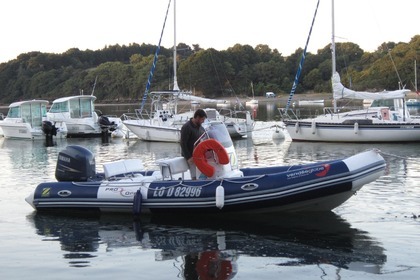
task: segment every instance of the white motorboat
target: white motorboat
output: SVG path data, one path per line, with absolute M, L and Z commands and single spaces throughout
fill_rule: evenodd
M 0 127 L 5 138 L 28 139 L 46 139 L 47 136 L 55 136 L 58 138 L 65 138 L 67 135 L 67 129 L 65 124 L 59 123 L 51 123 L 47 121 L 47 106 L 49 102 L 45 100 L 30 100 L 26 101 L 21 101 L 10 104 L 7 116 L 0 123 Z
M 190 110 L 186 112 L 177 114 L 175 109 L 171 104 L 177 103 L 165 103 L 164 106 L 157 101 L 152 103 L 152 114 L 142 114 L 140 110 L 136 110 L 136 114 L 133 118 L 130 114 L 123 114 L 124 119 L 123 122 L 126 127 L 140 139 L 146 141 L 171 142 L 180 142 L 180 132 L 182 127 L 189 119 L 193 117 L 194 111 Z M 220 121 L 224 123 L 228 130 L 230 136 L 234 139 L 246 136 L 253 130 L 254 122 L 249 111 L 236 111 L 228 109 L 222 109 L 219 111 L 213 108 L 203 108 L 207 115 L 209 121 Z M 162 96 L 163 92 L 158 93 L 152 93 Z
M 103 116 L 100 112 L 100 117 L 95 110 L 94 103 L 96 97 L 92 95 L 78 95 L 76 96 L 72 96 L 59 98 L 53 101 L 52 105 L 46 115 L 48 120 L 55 123 L 65 123 L 67 127 L 67 135 L 69 138 L 74 137 L 99 137 L 104 133 L 111 133 L 122 129 L 123 124 L 121 119 L 117 117 L 109 117 Z
M 406 105 L 409 106 L 420 106 L 420 100 L 418 99 L 409 99 L 406 101 Z
M 1 112 L 0 115 L 0 123 L 3 122 L 4 118 L 5 118 L 3 114 Z M 4 136 L 3 131 L 0 125 L 0 137 L 3 137 Z
M 320 100 L 299 100 L 298 103 L 299 106 L 324 106 L 324 100 L 322 99 L 318 99 Z

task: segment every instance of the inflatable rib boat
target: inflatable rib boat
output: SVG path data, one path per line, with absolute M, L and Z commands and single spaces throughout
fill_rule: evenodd
M 103 164 L 103 172 L 96 172 L 95 156 L 88 150 L 76 145 L 68 146 L 59 153 L 55 174 L 57 182 L 47 182 L 39 184 L 25 200 L 38 211 L 80 210 L 84 212 L 90 211 L 111 212 L 128 212 L 137 215 L 144 213 L 250 213 L 272 213 L 286 211 L 330 211 L 347 200 L 364 185 L 370 183 L 381 176 L 385 167 L 385 162 L 378 150 L 368 150 L 343 159 L 335 159 L 307 164 L 287 166 L 276 166 L 252 168 L 239 168 L 233 144 L 225 125 L 220 122 L 208 122 L 206 126 L 206 130 L 194 151 L 194 160 L 198 168 L 198 180 L 191 180 L 187 162 L 181 157 L 169 159 L 162 159 L 157 162 L 160 169 L 148 171 L 144 169 L 139 159 L 126 159 Z

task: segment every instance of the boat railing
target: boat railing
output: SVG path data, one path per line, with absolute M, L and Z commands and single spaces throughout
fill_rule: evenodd
M 222 116 L 223 117 L 225 121 L 230 120 L 235 121 L 242 120 L 246 120 L 247 118 L 247 114 L 249 114 L 249 112 L 245 110 L 235 110 L 224 108 L 223 108 L 218 111 L 220 116 Z
M 298 120 L 304 118 L 313 118 L 320 115 L 335 117 L 339 117 L 343 113 L 363 109 L 360 107 L 351 107 L 345 106 L 336 108 L 332 107 L 324 107 L 321 112 L 319 108 L 315 108 L 312 106 L 306 106 L 308 107 L 292 108 L 288 108 L 286 111 L 286 108 L 278 108 L 279 113 L 282 120 Z M 370 112 L 368 107 L 364 113 L 365 114 L 369 114 L 372 110 Z
M 340 107 L 335 107 L 337 108 L 331 107 L 324 107 L 323 110 L 323 114 L 326 115 L 330 115 L 328 114 L 334 115 L 340 113 L 359 110 L 366 109 L 368 112 L 369 108 L 365 108 L 357 106 L 342 106 Z
M 144 110 L 139 109 L 135 109 L 135 112 L 133 113 L 124 113 L 121 118 L 124 120 L 148 119 L 152 119 L 153 116 L 147 110 L 143 109 Z
M 319 108 L 316 109 L 303 107 L 304 108 L 287 108 L 289 109 L 283 108 L 278 108 L 279 113 L 282 120 L 298 120 L 304 118 L 311 118 L 319 115 L 320 113 Z

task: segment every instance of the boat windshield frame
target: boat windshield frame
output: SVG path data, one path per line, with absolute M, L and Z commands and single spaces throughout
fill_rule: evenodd
M 224 123 L 223 122 L 215 121 L 210 122 L 206 121 L 203 125 L 205 129 L 205 131 L 200 137 L 197 141 L 196 143 L 198 143 L 203 140 L 208 139 L 214 139 L 220 142 L 223 146 L 223 147 L 228 148 L 233 146 L 233 142 L 227 129 Z

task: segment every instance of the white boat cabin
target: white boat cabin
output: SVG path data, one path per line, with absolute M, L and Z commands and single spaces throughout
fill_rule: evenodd
M 93 102 L 97 99 L 95 96 L 82 95 L 78 96 L 65 97 L 54 100 L 52 105 L 48 113 L 48 117 L 53 119 L 57 121 L 61 121 L 69 118 L 73 119 L 88 118 L 92 118 L 97 122 L 98 117 L 94 110 L 94 106 Z

